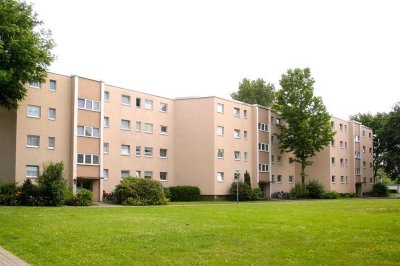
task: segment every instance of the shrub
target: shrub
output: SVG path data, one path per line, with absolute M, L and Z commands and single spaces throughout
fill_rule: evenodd
M 295 184 L 295 187 L 292 188 L 289 194 L 290 199 L 295 199 L 293 200 L 300 199 L 304 199 L 308 197 L 308 191 L 306 187 L 301 184 Z
M 171 199 L 171 193 L 169 188 L 168 187 L 164 187 L 164 193 L 165 197 L 169 200 Z
M 174 187 L 169 187 L 169 189 L 171 197 L 170 196 L 171 201 L 195 201 L 200 200 L 200 190 L 198 187 L 194 186 L 172 186 Z
M 247 170 L 246 170 L 244 174 L 244 183 L 245 183 L 251 187 L 251 179 L 250 175 Z
M 323 198 L 324 191 L 324 187 L 323 186 L 320 182 L 316 180 L 311 180 L 306 186 L 306 188 L 308 192 L 308 197 L 312 198 L 313 199 L 319 199 Z
M 121 180 L 120 184 L 116 186 L 114 194 L 118 203 L 126 205 L 133 205 L 137 206 L 146 205 L 159 205 L 167 203 L 164 192 L 162 184 L 158 181 L 148 179 L 144 179 L 133 177 L 128 177 Z
M 290 199 L 290 193 L 282 191 L 280 192 L 275 192 L 271 194 L 271 198 L 274 199 Z
M 321 196 L 322 199 L 335 199 L 339 198 L 339 194 L 337 192 L 333 191 L 326 191 L 328 192 L 324 192 Z
M 263 193 L 261 189 L 257 187 L 258 188 L 254 188 L 253 191 L 254 194 L 256 199 L 263 199 L 264 197 Z
M 239 200 L 243 201 L 252 200 L 256 200 L 257 198 L 255 193 L 248 184 L 244 183 L 245 182 L 240 182 L 237 184 L 236 182 L 233 182 L 231 186 L 230 191 L 231 198 L 232 200 L 236 200 L 237 196 L 237 186 L 238 184 L 239 195 Z
M 382 183 L 377 183 L 373 185 L 372 192 L 374 196 L 383 197 L 385 197 L 389 195 L 387 186 Z
M 93 195 L 92 191 L 86 189 L 82 189 L 75 195 L 73 195 L 70 189 L 68 191 L 65 202 L 66 205 L 77 206 L 92 206 L 93 204 Z
M 20 205 L 20 192 L 17 187 L 15 183 L 5 183 L 0 181 L 0 205 L 13 206 Z
M 23 184 L 21 188 L 21 190 L 20 201 L 21 205 L 30 206 L 40 206 L 44 204 L 41 196 L 41 192 L 40 188 L 36 185 L 32 184 L 31 179 L 26 179 Z
M 56 206 L 60 206 L 64 203 L 66 192 L 67 194 L 67 189 L 64 178 L 63 174 L 64 168 L 63 162 L 54 163 L 50 162 L 49 164 L 45 165 L 43 173 L 38 177 L 38 183 L 43 197 L 44 205 Z

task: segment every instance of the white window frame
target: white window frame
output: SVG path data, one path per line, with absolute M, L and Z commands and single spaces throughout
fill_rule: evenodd
M 218 103 L 217 104 L 217 108 L 216 106 L 217 113 L 225 114 L 224 113 L 224 104 Z
M 220 159 L 224 159 L 224 149 L 217 149 L 217 158 Z M 222 155 L 222 156 L 219 155 L 223 154 Z
M 39 89 L 41 88 L 41 83 L 39 82 L 30 82 L 29 85 L 30 88 Z
M 84 126 L 78 125 L 77 128 L 77 136 L 82 137 L 100 138 L 100 129 L 95 127 L 88 126 Z M 83 129 L 83 134 L 79 131 Z M 96 132 L 98 133 L 95 133 Z
M 162 182 L 167 182 L 168 180 L 168 172 L 160 172 L 159 180 Z M 161 175 L 164 175 L 165 173 L 165 179 L 161 177 L 163 176 Z
M 141 132 L 142 124 L 141 126 L 141 121 L 136 121 L 135 127 L 135 131 L 137 132 Z
M 138 157 L 142 156 L 141 155 L 141 146 L 136 146 L 135 151 L 135 155 Z
M 126 106 L 130 106 L 131 104 L 131 96 L 127 95 L 121 95 L 121 104 Z
M 39 148 L 40 146 L 40 136 L 36 135 L 27 135 L 27 140 L 26 147 L 31 148 Z M 32 140 L 36 140 L 33 142 L 36 142 L 34 143 L 32 143 L 33 141 L 30 141 L 30 139 Z M 36 143 L 37 141 L 37 145 L 34 144 Z
M 244 152 L 244 153 L 243 157 L 245 162 L 249 161 L 248 160 L 248 152 Z
M 27 117 L 34 118 L 40 118 L 41 116 L 41 106 L 33 105 L 28 105 L 27 108 Z M 29 111 L 32 111 L 32 109 L 38 110 L 38 115 L 32 114 L 33 113 Z
M 104 100 L 105 102 L 109 102 L 110 100 L 110 92 L 108 91 L 104 91 Z
M 100 159 L 99 155 L 91 154 L 89 154 L 77 153 L 77 164 L 82 165 L 99 165 L 99 159 Z M 79 159 L 80 155 L 82 158 L 82 162 L 78 162 L 80 161 Z M 94 163 L 95 159 L 96 157 L 97 159 L 97 163 Z M 90 158 L 90 160 L 87 160 L 87 158 Z M 89 161 L 91 162 L 86 162 Z
M 337 176 L 333 175 L 331 177 L 331 183 L 336 183 L 336 177 Z
M 259 171 L 260 173 L 264 173 L 269 172 L 269 166 L 268 164 L 264 164 L 260 163 L 259 166 Z
M 234 117 L 240 118 L 240 108 L 234 107 Z
M 54 150 L 55 148 L 55 137 L 48 137 L 48 149 L 50 150 Z
M 248 131 L 244 130 L 243 133 L 243 139 L 245 139 L 245 141 L 248 137 Z
M 234 160 L 236 161 L 240 161 L 241 159 L 241 152 L 239 151 L 234 151 Z
M 49 91 L 54 92 L 56 92 L 57 83 L 56 80 L 51 80 L 50 78 L 49 83 Z M 52 87 L 52 84 L 54 84 L 54 87 Z
M 168 126 L 160 125 L 160 134 L 163 135 L 168 135 Z M 164 128 L 165 128 L 165 131 L 161 130 Z
M 262 123 L 258 123 L 258 127 L 259 131 L 266 132 L 268 132 L 269 131 L 268 124 Z
M 136 96 L 135 105 L 137 108 L 141 108 L 141 98 L 137 97 Z
M 48 119 L 50 120 L 54 120 L 52 121 L 56 120 L 56 108 L 48 108 Z M 50 114 L 54 113 L 54 117 Z
M 240 129 L 234 129 L 234 134 L 233 134 L 235 139 L 240 139 L 240 134 L 241 136 L 240 131 Z
M 27 178 L 37 178 L 39 175 L 39 166 L 37 165 L 26 165 L 26 169 L 25 176 Z M 31 170 L 34 168 L 36 170 Z
M 146 110 L 153 110 L 153 100 L 145 99 L 144 108 Z
M 130 156 L 130 145 L 125 144 L 121 144 L 121 146 L 120 151 L 121 155 L 126 156 Z
M 123 130 L 130 131 L 131 129 L 131 125 L 130 120 L 122 119 L 121 120 L 121 130 Z
M 217 126 L 217 136 L 224 136 L 224 127 L 222 126 Z
M 277 183 L 282 183 L 283 176 L 281 175 L 277 175 Z
M 247 111 L 245 108 L 243 111 L 243 118 L 247 119 L 248 115 L 247 117 Z
M 293 183 L 293 178 L 294 178 L 291 174 L 290 176 L 289 174 L 288 179 L 289 184 Z
M 103 120 L 104 128 L 108 128 L 109 126 L 109 117 L 104 117 Z
M 153 147 L 145 147 L 144 150 L 144 157 L 148 157 L 149 158 L 153 157 Z
M 269 152 L 269 145 L 266 143 L 259 143 L 259 151 L 262 152 Z
M 103 169 L 103 179 L 104 181 L 108 181 L 109 177 L 109 169 Z
M 168 111 L 168 104 L 166 103 L 160 102 L 160 112 L 165 113 L 169 112 Z M 166 108 L 165 109 L 165 110 L 162 109 Z
M 144 171 L 144 176 L 142 176 L 146 179 L 153 179 L 153 171 Z M 148 178 L 149 177 L 151 178 Z
M 151 123 L 145 123 L 144 126 L 144 132 L 148 134 L 153 134 L 153 124 Z
M 95 100 L 88 99 L 78 98 L 78 109 L 92 111 L 96 112 L 100 112 L 100 102 Z M 82 106 L 84 107 L 80 106 L 80 104 L 83 100 L 84 106 Z
M 103 152 L 104 154 L 108 154 L 109 152 L 109 143 L 107 142 L 103 142 Z
M 136 170 L 135 172 L 135 176 L 139 178 L 141 178 L 141 170 Z
M 216 181 L 220 183 L 223 183 L 224 181 L 224 172 L 217 172 L 216 175 Z
M 160 148 L 160 158 L 164 159 L 168 158 L 168 149 L 162 148 Z M 162 151 L 165 151 L 165 156 L 162 156 Z
M 122 179 L 126 178 L 130 176 L 130 170 L 121 170 L 120 174 L 120 178 Z

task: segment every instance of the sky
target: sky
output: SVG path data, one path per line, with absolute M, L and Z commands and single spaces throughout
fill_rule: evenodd
M 279 88 L 279 79 L 288 69 L 309 67 L 315 81 L 314 94 L 322 98 L 328 110 L 333 116 L 344 119 L 357 112 L 388 112 L 400 98 L 400 2 L 385 0 L 370 1 L 346 0 L 325 1 L 299 0 L 260 1 L 210 0 L 193 1 L 183 0 L 152 0 L 140 1 L 118 0 L 108 1 L 96 0 L 27 0 L 34 4 L 34 9 L 44 23 L 44 27 L 51 30 L 57 46 L 53 51 L 58 59 L 50 66 L 49 71 L 67 75 L 76 75 L 103 81 L 108 84 L 171 98 L 193 96 L 217 96 L 230 99 L 230 93 L 237 91 L 240 81 L 244 78 L 254 79 L 261 78 Z

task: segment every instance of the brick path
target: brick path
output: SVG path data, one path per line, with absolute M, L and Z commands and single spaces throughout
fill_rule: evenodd
M 0 248 L 0 266 L 26 266 L 31 265 L 27 263 L 14 255 L 1 247 Z

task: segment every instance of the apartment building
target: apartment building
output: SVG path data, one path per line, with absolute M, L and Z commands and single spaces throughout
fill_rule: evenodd
M 177 185 L 194 185 L 200 187 L 202 195 L 207 198 L 225 198 L 233 181 L 242 180 L 245 172 L 249 172 L 253 187 L 261 186 L 267 198 L 276 191 L 289 191 L 299 180 L 299 169 L 294 162 L 294 156 L 289 153 L 281 153 L 276 135 L 279 131 L 278 125 L 282 121 L 277 113 L 264 107 L 215 97 L 199 97 L 171 99 L 108 85 L 103 82 L 75 76 L 67 76 L 49 73 L 47 82 L 42 84 L 29 84 L 27 96 L 16 113 L 0 109 L 0 137 L 4 140 L 0 145 L 0 179 L 21 184 L 28 178 L 36 179 L 45 163 L 51 161 L 64 161 L 67 182 L 75 191 L 84 188 L 92 190 L 96 200 L 101 200 L 103 191 L 111 192 L 123 177 L 135 176 L 157 180 L 167 187 Z M 343 193 L 362 193 L 370 190 L 373 183 L 372 160 L 372 134 L 371 130 L 355 122 L 332 118 L 332 126 L 337 133 L 334 141 L 314 158 L 314 164 L 308 168 L 308 179 L 319 179 L 327 189 Z

